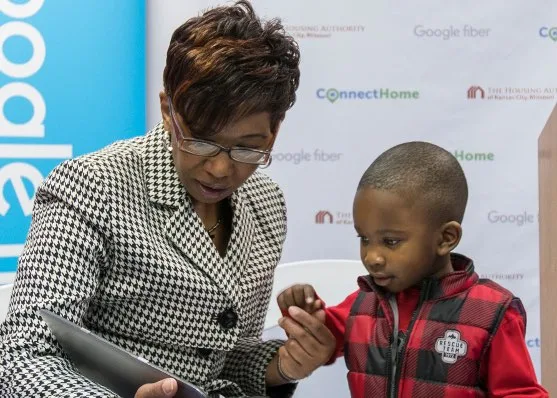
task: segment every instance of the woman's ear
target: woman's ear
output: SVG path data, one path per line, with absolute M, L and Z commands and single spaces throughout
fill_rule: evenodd
M 159 94 L 160 103 L 161 111 L 162 118 L 165 130 L 170 132 L 171 130 L 172 132 L 171 125 L 172 125 L 170 112 L 169 103 L 168 101 L 170 100 L 167 94 L 163 91 L 162 90 Z
M 438 256 L 444 256 L 450 253 L 458 244 L 462 236 L 462 229 L 461 224 L 455 221 L 451 221 L 446 223 L 441 227 L 440 232 L 439 242 L 437 246 L 437 252 Z
M 278 133 L 278 128 L 277 131 L 273 133 L 272 132 L 272 137 L 270 143 L 267 147 L 268 150 L 272 150 L 274 147 L 275 141 L 277 137 Z
M 277 124 L 275 131 L 271 131 L 272 137 L 269 144 L 266 149 L 268 150 L 272 150 L 274 147 L 275 142 L 279 132 L 282 122 L 282 120 L 280 120 Z

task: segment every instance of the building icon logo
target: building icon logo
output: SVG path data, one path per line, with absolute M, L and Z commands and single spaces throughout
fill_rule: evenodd
M 479 86 L 472 86 L 467 90 L 467 95 L 468 99 L 475 99 L 479 98 L 484 99 L 485 97 L 485 92 L 483 88 Z
M 315 218 L 315 222 L 318 224 L 322 224 L 327 223 L 332 224 L 333 222 L 333 215 L 328 211 L 321 210 L 316 214 Z

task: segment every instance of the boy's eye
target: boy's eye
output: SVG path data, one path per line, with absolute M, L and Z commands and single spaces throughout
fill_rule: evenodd
M 359 240 L 360 238 L 360 243 L 363 245 L 365 245 L 369 243 L 369 239 L 361 235 L 358 235 Z
M 386 245 L 392 247 L 393 247 L 400 243 L 400 240 L 398 239 L 384 238 L 383 240 L 385 244 Z

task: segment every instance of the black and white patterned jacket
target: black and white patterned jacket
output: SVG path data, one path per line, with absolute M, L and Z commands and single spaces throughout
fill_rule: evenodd
M 226 257 L 221 258 L 193 209 L 174 168 L 163 125 L 159 124 L 145 136 L 115 143 L 97 152 L 64 162 L 49 175 L 36 194 L 32 223 L 19 265 L 7 319 L 0 327 L 0 397 L 114 397 L 112 393 L 79 375 L 62 356 L 60 348 L 35 311 L 40 308 L 49 309 L 163 368 L 212 392 L 218 391 L 225 396 L 265 395 L 265 368 L 282 343 L 278 341 L 260 342 L 271 293 L 274 271 L 280 257 L 286 231 L 285 203 L 280 188 L 267 177 L 257 172 L 232 195 L 233 229 Z

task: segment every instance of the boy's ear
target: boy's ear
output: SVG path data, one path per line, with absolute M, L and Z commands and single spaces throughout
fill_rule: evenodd
M 440 229 L 440 234 L 438 243 L 437 248 L 437 256 L 444 256 L 450 253 L 458 244 L 462 236 L 462 229 L 461 224 L 455 221 L 451 221 L 444 224 Z

